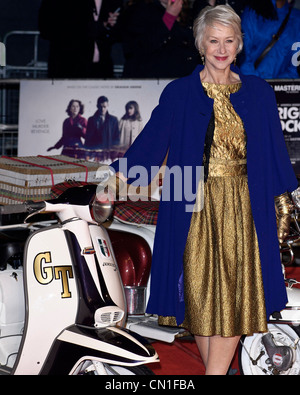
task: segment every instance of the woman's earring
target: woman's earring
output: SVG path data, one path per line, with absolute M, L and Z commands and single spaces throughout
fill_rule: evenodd
M 236 66 L 237 57 L 236 59 L 235 57 L 234 62 L 234 66 Z
M 203 65 L 205 65 L 205 58 L 203 54 L 202 53 L 201 58 Z

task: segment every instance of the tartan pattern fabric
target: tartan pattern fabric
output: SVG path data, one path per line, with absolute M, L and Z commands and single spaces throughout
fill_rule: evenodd
M 159 205 L 159 201 L 140 201 L 134 202 L 129 200 L 127 201 L 118 201 L 115 203 L 114 216 L 120 220 L 126 222 L 140 224 L 157 225 L 157 218 Z
M 68 181 L 61 183 L 55 185 L 51 187 L 51 199 L 57 198 L 59 196 L 65 191 L 69 188 L 81 186 L 89 184 L 91 184 L 91 183 L 79 181 L 72 180 L 68 180 Z
M 134 201 L 129 200 L 125 201 L 115 201 L 113 216 L 118 219 L 124 222 L 140 224 L 156 225 L 159 205 L 159 201 Z M 69 181 L 65 182 L 54 185 L 51 189 L 51 199 L 58 197 L 62 193 L 68 188 L 73 187 L 90 184 L 86 182 L 76 181 Z

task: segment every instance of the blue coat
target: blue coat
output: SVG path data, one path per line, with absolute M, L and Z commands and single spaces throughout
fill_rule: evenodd
M 287 301 L 285 286 L 281 266 L 274 205 L 274 196 L 279 195 L 288 190 L 292 191 L 296 189 L 298 184 L 288 156 L 280 123 L 274 92 L 268 83 L 258 77 L 241 75 L 239 69 L 232 67 L 233 71 L 238 72 L 243 85 L 239 91 L 231 95 L 231 102 L 244 123 L 247 139 L 247 167 L 250 198 L 259 244 L 267 314 L 283 309 Z M 167 85 L 160 98 L 159 104 L 154 110 L 148 123 L 125 155 L 128 170 L 137 165 L 145 167 L 150 175 L 152 166 L 161 166 L 168 152 L 167 166 L 170 168 L 188 166 L 196 175 L 196 168 L 202 164 L 203 149 L 206 131 L 213 109 L 213 101 L 204 92 L 199 76 L 202 66 L 198 66 L 191 75 L 173 81 Z M 184 197 L 184 181 L 182 187 L 182 199 L 178 199 L 178 193 L 171 197 L 171 201 L 162 200 L 160 205 L 151 270 L 151 289 L 147 312 L 167 316 L 176 316 L 178 325 L 184 318 L 185 307 L 182 295 L 182 282 L 183 256 L 192 213 L 185 209 L 190 204 L 189 197 Z M 121 169 L 121 159 L 111 165 L 116 170 Z M 170 186 L 179 181 L 177 176 L 170 180 Z M 194 192 L 198 181 L 194 176 L 193 184 Z
M 242 28 L 244 35 L 244 48 L 242 56 L 241 68 L 242 74 L 256 75 L 265 79 L 288 78 L 299 78 L 297 70 L 297 65 L 293 64 L 293 56 L 296 63 L 298 47 L 292 51 L 292 45 L 300 41 L 300 10 L 293 8 L 287 25 L 279 40 L 265 57 L 256 70 L 254 64 L 271 40 L 273 35 L 277 32 L 281 24 L 289 11 L 289 6 L 288 2 L 281 8 L 277 8 L 275 0 L 271 0 L 276 8 L 278 19 L 273 20 L 265 19 L 261 16 L 257 16 L 256 12 L 250 8 L 246 8 L 242 15 Z

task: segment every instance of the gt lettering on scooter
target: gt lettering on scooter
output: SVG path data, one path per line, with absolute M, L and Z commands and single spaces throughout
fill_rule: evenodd
M 39 283 L 43 285 L 47 285 L 51 283 L 53 279 L 57 280 L 61 279 L 62 287 L 61 298 L 71 298 L 71 293 L 69 287 L 69 278 L 74 278 L 73 273 L 72 266 L 55 266 L 43 267 L 43 263 L 48 264 L 52 264 L 51 253 L 49 252 L 44 252 L 36 255 L 33 266 L 34 274 L 36 279 Z

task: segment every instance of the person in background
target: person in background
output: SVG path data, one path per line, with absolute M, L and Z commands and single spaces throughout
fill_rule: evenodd
M 171 170 L 179 170 L 173 178 L 164 176 L 152 259 L 150 296 L 146 312 L 159 315 L 159 324 L 182 326 L 194 335 L 208 375 L 226 375 L 241 336 L 267 331 L 267 321 L 270 315 L 285 308 L 287 301 L 286 289 L 281 264 L 278 240 L 282 241 L 288 233 L 292 207 L 287 191 L 291 192 L 299 187 L 287 151 L 280 122 L 274 91 L 268 83 L 259 77 L 243 75 L 233 62 L 243 46 L 240 18 L 229 5 L 204 8 L 193 24 L 196 44 L 205 64 L 197 66 L 191 75 L 174 80 L 167 85 L 160 97 L 159 104 L 153 111 L 149 121 L 122 159 L 112 163 L 111 167 L 123 183 L 138 165 L 148 177 L 141 181 L 145 186 L 154 175 L 153 169 L 161 167 L 167 155 L 166 168 Z M 277 234 L 275 202 L 281 219 Z M 188 186 L 194 191 L 198 188 L 197 197 L 188 195 Z M 204 166 L 203 180 L 196 171 Z
M 119 123 L 120 137 L 120 145 L 122 148 L 127 150 L 131 145 L 139 134 L 143 128 L 143 124 L 140 112 L 138 103 L 135 101 L 129 101 L 125 106 L 125 113 L 121 119 Z
M 118 22 L 123 3 L 123 0 L 42 0 L 41 6 L 39 12 L 39 30 L 42 38 L 49 40 L 48 78 L 66 78 L 70 79 L 75 78 L 109 78 L 113 77 L 113 64 L 111 54 L 112 45 L 119 39 L 119 26 Z
M 189 74 L 199 62 L 199 57 L 194 45 L 194 40 L 192 30 L 192 14 L 188 0 L 138 0 L 129 2 L 127 7 L 124 11 L 122 24 L 123 38 L 123 50 L 125 60 L 123 78 L 174 78 L 183 76 Z
M 249 3 L 242 16 L 242 28 L 244 35 L 244 50 L 241 61 L 241 71 L 245 74 L 250 74 L 259 76 L 265 79 L 295 78 L 299 78 L 296 60 L 296 50 L 292 49 L 293 44 L 300 41 L 300 10 L 293 8 L 294 5 L 285 0 L 251 0 Z M 277 42 L 270 46 L 269 52 L 265 51 L 270 44 L 274 35 L 276 34 L 286 17 L 288 17 L 286 25 Z
M 109 103 L 108 98 L 104 96 L 100 96 L 97 101 L 97 110 L 94 115 L 88 118 L 87 130 L 86 135 L 85 144 L 85 148 L 92 149 L 102 149 L 107 150 L 111 149 L 114 145 L 118 145 L 119 143 L 120 136 L 117 117 L 110 115 L 108 111 Z
M 63 130 L 61 139 L 53 146 L 48 148 L 47 151 L 49 151 L 63 147 L 61 154 L 64 155 L 69 153 L 71 148 L 79 147 L 78 148 L 83 147 L 87 126 L 87 120 L 82 115 L 84 112 L 84 106 L 80 100 L 74 100 L 72 99 L 69 103 L 67 107 L 66 111 L 69 117 L 63 121 Z

